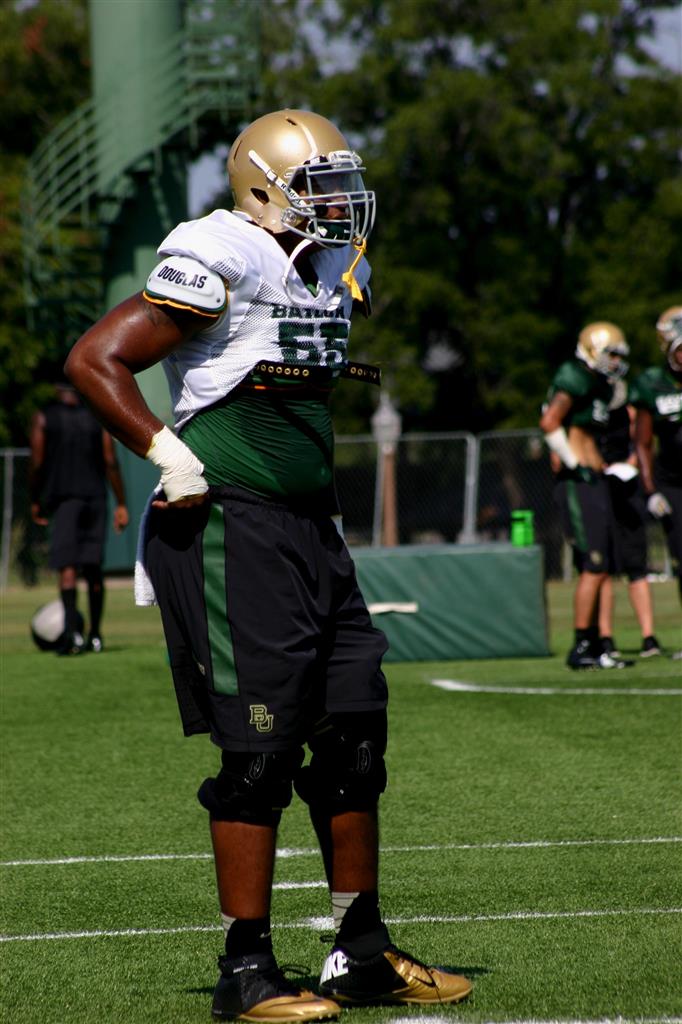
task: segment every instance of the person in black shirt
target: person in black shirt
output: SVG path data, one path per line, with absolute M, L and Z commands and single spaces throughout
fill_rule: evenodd
M 56 652 L 65 656 L 88 650 L 98 653 L 103 649 L 100 628 L 104 599 L 104 587 L 102 567 L 106 517 L 106 483 L 108 479 L 116 500 L 114 511 L 114 529 L 120 533 L 127 525 L 129 520 L 124 487 L 111 437 L 82 403 L 72 385 L 60 382 L 56 388 L 56 401 L 34 415 L 30 435 L 31 451 L 30 483 L 32 520 L 40 526 L 51 524 L 49 565 L 57 570 L 60 594 L 64 607 L 64 640 Z M 90 619 L 87 643 L 78 630 L 77 581 L 79 570 L 87 581 Z

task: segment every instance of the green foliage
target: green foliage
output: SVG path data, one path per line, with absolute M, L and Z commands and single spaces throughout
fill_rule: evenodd
M 370 245 L 378 302 L 375 320 L 355 333 L 365 357 L 385 360 L 408 425 L 468 428 L 535 424 L 550 371 L 572 350 L 579 327 L 593 319 L 614 318 L 632 341 L 635 367 L 655 357 L 654 322 L 659 311 L 675 300 L 681 261 L 679 115 L 682 104 L 682 78 L 655 63 L 643 46 L 653 29 L 652 4 L 635 0 L 586 0 L 549 4 L 541 0 L 442 0 L 437 4 L 396 0 L 340 0 L 334 5 L 305 2 L 287 4 L 289 19 L 296 8 L 299 27 L 313 20 L 327 42 L 316 46 L 316 70 L 301 79 L 302 63 L 277 75 L 273 100 L 316 108 L 342 125 L 368 162 L 367 179 L 378 195 L 378 224 Z M 450 349 L 452 368 L 437 373 L 428 369 L 434 346 Z
M 374 269 L 375 317 L 354 327 L 353 357 L 382 363 L 387 381 L 403 412 L 405 429 L 482 429 L 535 424 L 551 371 L 572 351 L 579 328 L 591 320 L 609 318 L 622 325 L 631 343 L 633 370 L 658 357 L 652 325 L 661 310 L 679 300 L 679 268 L 682 264 L 682 192 L 679 141 L 682 77 L 658 65 L 645 51 L 657 11 L 675 6 L 675 0 L 579 0 L 552 3 L 534 0 L 262 0 L 262 111 L 285 106 L 315 108 L 339 123 L 368 162 L 367 183 L 377 191 L 379 214 L 369 253 Z M 41 382 L 54 376 L 61 354 L 27 329 L 24 318 L 19 203 L 25 159 L 50 129 L 88 95 L 86 0 L 41 0 L 33 5 L 6 3 L 0 7 L 0 124 L 7 154 L 0 164 L 0 283 L 5 313 L 0 328 L 0 444 L 25 442 L 29 414 L 41 398 Z M 365 430 L 376 396 L 367 389 L 348 386 L 335 397 L 335 419 L 340 430 Z
M 0 133 L 3 139 L 3 152 L 0 162 L 0 292 L 2 296 L 3 315 L 0 321 L 0 446 L 26 444 L 28 426 L 33 409 L 43 403 L 50 391 L 49 382 L 59 372 L 62 356 L 57 345 L 31 332 L 27 326 L 25 306 L 21 225 L 21 195 L 25 180 L 26 160 L 48 131 L 88 96 L 89 82 L 86 0 L 42 0 L 30 6 L 6 3 L 0 7 Z

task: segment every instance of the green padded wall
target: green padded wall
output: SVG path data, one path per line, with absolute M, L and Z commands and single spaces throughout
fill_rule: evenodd
M 388 549 L 358 548 L 352 550 L 360 586 L 371 612 L 374 604 L 418 604 L 416 614 L 392 611 L 372 615 L 374 624 L 385 632 L 390 645 L 386 661 L 420 661 L 543 656 L 549 654 L 544 589 L 542 548 L 538 546 L 518 547 L 503 543 L 481 545 L 432 545 L 406 546 Z

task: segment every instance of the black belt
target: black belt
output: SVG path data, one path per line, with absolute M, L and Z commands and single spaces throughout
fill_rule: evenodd
M 263 361 L 252 367 L 251 374 L 258 374 L 305 383 L 313 384 L 329 381 L 335 374 L 334 368 L 319 366 L 304 367 L 293 365 Z M 381 368 L 368 364 L 353 362 L 348 362 L 337 372 L 340 377 L 367 382 L 380 386 L 381 382 Z

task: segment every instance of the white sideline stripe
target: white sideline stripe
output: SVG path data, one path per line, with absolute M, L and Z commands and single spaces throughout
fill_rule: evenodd
M 527 920 L 594 918 L 614 916 L 682 914 L 681 908 L 644 908 L 541 912 L 537 911 L 523 911 L 500 914 L 460 915 L 419 915 L 412 917 L 385 918 L 386 925 L 425 923 L 441 924 Z M 150 928 L 47 933 L 37 933 L 22 935 L 0 935 L 0 943 L 107 937 L 113 938 L 134 936 L 163 935 L 203 932 L 217 932 L 223 930 L 221 925 L 197 925 L 171 928 Z M 330 916 L 305 918 L 296 922 L 273 924 L 274 929 L 311 929 L 322 931 L 333 928 L 333 920 Z
M 620 1016 L 609 1018 L 605 1017 L 591 1020 L 579 1019 L 558 1018 L 541 1020 L 533 1018 L 525 1019 L 485 1021 L 481 1024 L 682 1024 L 682 1017 L 662 1016 L 629 1018 Z M 415 1016 L 392 1018 L 392 1024 L 452 1024 L 453 1018 L 438 1017 L 430 1016 Z
M 442 679 L 435 679 L 430 681 L 433 686 L 444 690 L 456 692 L 523 695 L 572 696 L 578 695 L 593 696 L 682 696 L 682 689 L 651 689 L 590 687 L 580 688 L 520 687 L 491 686 L 481 685 L 465 681 Z
M 596 839 L 509 841 L 467 844 L 463 843 L 396 846 L 381 846 L 381 853 L 428 852 L 443 850 L 458 850 L 467 851 L 600 846 L 666 844 L 682 842 L 682 836 L 654 837 Z M 80 856 L 64 858 L 15 860 L 0 862 L 0 867 L 53 866 L 78 864 L 119 863 L 153 861 L 212 860 L 212 853 L 193 853 L 189 854 L 153 854 Z M 277 850 L 277 858 L 286 859 L 319 855 L 319 848 L 282 848 Z M 275 888 L 303 886 L 308 883 L 276 883 Z
M 533 1018 L 525 1019 L 485 1021 L 481 1024 L 682 1024 L 682 1017 L 667 1016 L 629 1018 L 620 1016 L 611 1018 L 605 1017 L 591 1020 L 579 1019 L 558 1018 L 541 1020 Z M 392 1024 L 452 1024 L 453 1018 L 438 1017 L 430 1016 L 415 1016 L 392 1018 Z

